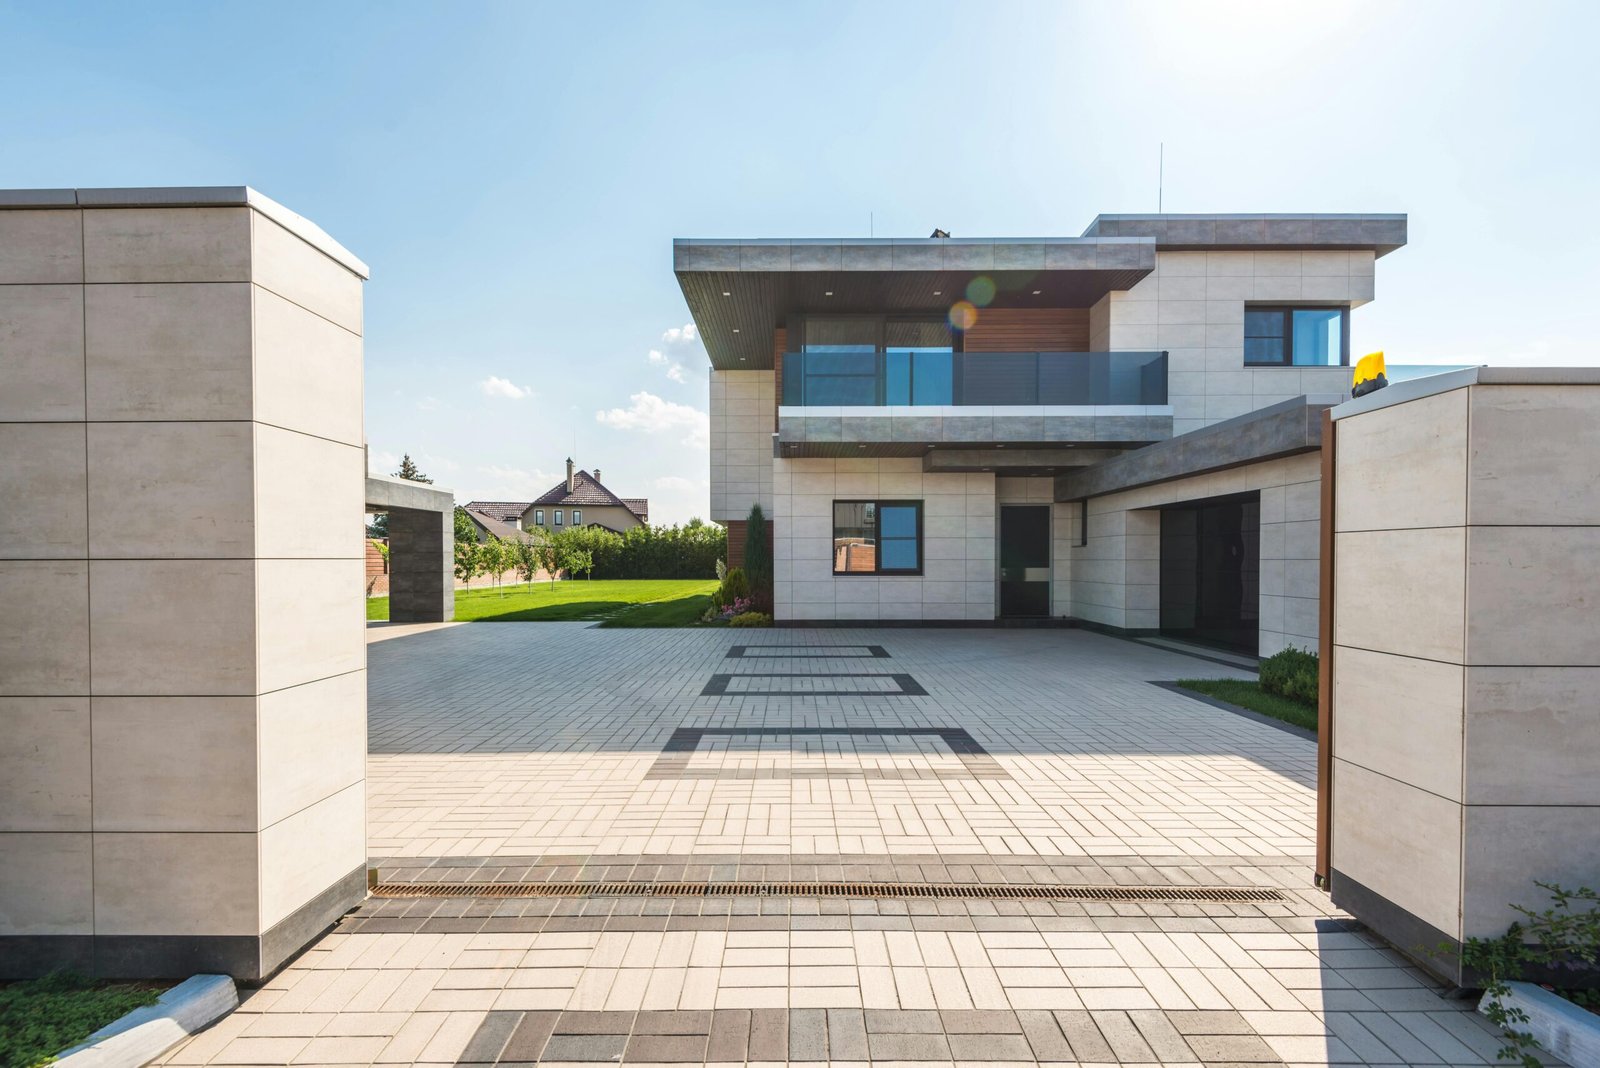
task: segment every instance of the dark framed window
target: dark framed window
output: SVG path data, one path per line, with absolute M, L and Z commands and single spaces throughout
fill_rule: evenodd
M 534 523 L 536 526 L 543 527 L 545 523 L 545 514 L 543 509 L 536 509 L 534 513 Z
M 1345 366 L 1349 365 L 1348 307 L 1271 306 L 1247 305 L 1245 309 L 1244 362 L 1246 366 L 1266 367 L 1281 366 Z
M 923 568 L 923 502 L 898 500 L 836 500 L 833 505 L 833 573 L 837 575 L 921 575 Z
M 571 526 L 582 526 L 582 513 L 580 509 L 573 509 L 571 513 Z
M 553 525 L 559 527 L 563 525 L 563 512 L 559 509 L 555 509 L 553 515 Z

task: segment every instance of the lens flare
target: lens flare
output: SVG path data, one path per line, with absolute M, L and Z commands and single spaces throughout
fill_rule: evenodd
M 969 331 L 978 321 L 978 309 L 970 302 L 963 299 L 954 303 L 951 307 L 948 314 L 950 324 L 952 328 L 958 331 Z
M 996 291 L 996 285 L 990 277 L 980 275 L 971 279 L 966 288 L 966 294 L 967 300 L 977 307 L 984 307 L 990 304 L 994 298 Z

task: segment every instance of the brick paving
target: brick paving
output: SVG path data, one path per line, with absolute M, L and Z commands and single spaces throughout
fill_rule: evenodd
M 610 631 L 563 624 L 481 624 L 377 630 L 370 648 L 370 853 L 385 883 L 904 882 L 929 886 L 1270 887 L 1276 901 L 1189 901 L 982 897 L 715 896 L 373 897 L 222 1022 L 165 1058 L 172 1065 L 816 1064 L 1485 1065 L 1501 1043 L 1491 1027 L 1311 888 L 1314 746 L 1302 739 L 1151 685 L 1152 681 L 1236 673 L 1178 653 L 1079 631 Z

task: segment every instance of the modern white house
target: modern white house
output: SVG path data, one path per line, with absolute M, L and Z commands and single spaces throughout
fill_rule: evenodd
M 1375 298 L 1376 261 L 1406 243 L 1405 215 L 1101 215 L 1079 237 L 1026 239 L 676 240 L 674 270 L 710 358 L 711 514 L 741 547 L 749 508 L 759 502 L 771 524 L 778 623 L 857 621 L 986 622 L 1049 618 L 1135 635 L 1164 634 L 1257 655 L 1317 644 L 1320 448 L 1323 410 L 1349 397 L 1353 311 Z

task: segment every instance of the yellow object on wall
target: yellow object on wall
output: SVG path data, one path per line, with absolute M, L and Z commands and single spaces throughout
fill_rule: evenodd
M 1385 373 L 1385 361 L 1383 351 L 1378 351 L 1362 357 L 1358 362 L 1353 373 L 1352 386 L 1352 397 L 1360 397 L 1385 387 L 1388 383 Z

